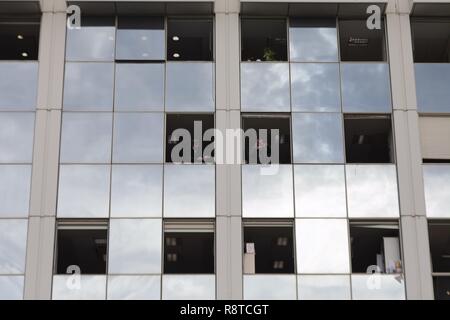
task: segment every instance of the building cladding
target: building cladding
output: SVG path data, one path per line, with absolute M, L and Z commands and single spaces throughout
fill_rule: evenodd
M 172 1 L 1 1 L 0 6 L 0 267 L 0 299 L 389 299 L 450 299 L 450 18 L 450 0 L 269 1 L 260 0 Z M 180 140 L 173 131 L 179 127 L 193 133 L 196 120 L 202 123 L 201 134 L 208 129 L 278 129 L 279 165 L 273 172 L 259 163 L 248 163 L 252 150 L 262 149 L 260 132 L 255 146 L 244 144 L 243 163 L 215 163 L 205 154 L 209 141 L 192 140 L 191 163 L 172 163 L 171 153 Z M 81 28 L 71 28 L 66 9 L 72 4 L 81 9 Z M 374 28 L 368 29 L 367 19 L 374 14 Z

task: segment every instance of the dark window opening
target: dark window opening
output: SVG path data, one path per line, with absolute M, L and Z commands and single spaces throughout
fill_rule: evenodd
M 429 232 L 430 246 L 431 256 L 432 260 L 433 272 L 441 272 L 450 273 L 450 222 L 429 222 Z
M 423 159 L 423 163 L 450 163 L 450 159 Z
M 402 265 L 400 245 L 398 224 L 394 223 L 372 222 L 374 223 L 360 222 L 350 222 L 351 251 L 352 272 L 357 273 L 378 272 L 392 274 L 402 272 Z
M 39 38 L 40 24 L 38 19 L 31 18 L 29 19 L 24 19 L 12 21 L 0 20 L 0 41 L 2 49 L 0 51 L 0 60 L 38 60 Z
M 394 163 L 392 127 L 390 116 L 383 116 L 345 115 L 344 125 L 345 127 L 346 157 L 347 163 Z
M 167 60 L 178 61 L 213 61 L 213 24 L 211 19 L 183 20 L 185 19 L 168 19 Z
M 251 274 L 294 273 L 294 263 L 293 226 L 251 226 L 249 225 L 244 227 L 244 274 Z
M 242 50 L 241 55 L 242 61 L 287 61 L 287 24 L 285 19 L 241 19 L 241 31 L 242 37 L 241 42 Z
M 67 224 L 59 224 L 57 232 L 57 237 L 56 274 L 68 274 L 68 266 L 78 266 L 82 274 L 106 274 L 107 250 L 107 223 L 94 224 L 94 225 L 83 224 L 77 225 Z
M 450 277 L 448 276 L 435 276 L 433 278 L 434 292 L 434 296 L 435 300 L 450 300 Z
M 384 23 L 382 19 L 381 23 L 381 29 L 367 29 L 366 20 L 340 20 L 339 25 L 340 49 L 341 61 L 387 61 L 385 38 Z
M 428 20 L 413 20 L 411 25 L 413 41 L 414 62 L 421 63 L 443 63 L 450 62 L 450 21 L 448 20 L 436 20 L 432 21 Z
M 207 152 L 206 148 L 214 141 L 204 141 L 203 137 L 206 131 L 214 128 L 214 116 L 209 114 L 168 114 L 166 120 L 166 137 L 167 141 L 166 146 L 166 162 L 177 162 L 172 160 L 172 149 L 180 143 L 184 144 L 183 138 L 189 139 L 186 143 L 190 143 L 190 163 L 209 163 L 213 162 L 214 152 Z M 175 153 L 184 159 L 186 149 L 181 148 L 174 151 Z M 186 129 L 189 133 L 186 137 L 182 135 L 177 135 L 176 129 Z M 198 130 L 194 131 L 197 125 Z
M 253 164 L 254 159 L 257 159 L 257 165 L 265 162 L 260 158 L 260 154 L 265 155 L 268 157 L 276 157 L 275 153 L 276 149 L 275 144 L 278 144 L 279 154 L 279 161 L 272 163 L 291 164 L 291 120 L 289 115 L 274 115 L 268 114 L 264 115 L 248 114 L 242 116 L 242 127 L 244 131 L 244 153 L 245 163 L 249 163 Z M 272 141 L 272 135 L 277 132 L 271 130 L 279 130 L 279 134 L 275 136 L 275 141 Z M 255 130 L 256 140 L 251 139 L 252 135 L 251 129 Z

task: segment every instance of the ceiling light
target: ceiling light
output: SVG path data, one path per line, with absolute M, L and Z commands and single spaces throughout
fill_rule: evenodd
M 179 58 L 180 56 L 180 54 L 178 53 L 174 53 L 173 56 L 175 58 Z
M 19 34 L 17 35 L 17 39 L 21 40 L 24 39 L 23 35 Z
M 284 269 L 284 261 L 274 261 L 273 264 L 273 269 Z
M 22 57 L 28 57 L 28 53 L 27 52 L 23 52 L 21 53 Z
M 179 41 L 179 37 L 177 36 L 173 36 L 172 39 L 174 41 Z
M 277 240 L 277 245 L 280 246 L 287 246 L 288 241 L 287 237 L 278 237 Z

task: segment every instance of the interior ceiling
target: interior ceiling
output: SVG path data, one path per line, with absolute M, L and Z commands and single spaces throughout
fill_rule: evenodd
M 411 15 L 417 17 L 450 17 L 450 4 L 448 3 L 428 3 L 433 1 L 427 0 L 422 3 L 415 3 L 412 10 Z
M 15 1 L 10 1 L 6 0 L 4 1 L 0 1 L 0 15 L 15 14 L 27 15 L 30 14 L 39 14 L 41 13 L 39 1 L 38 0 L 34 1 L 19 1 L 21 2 Z

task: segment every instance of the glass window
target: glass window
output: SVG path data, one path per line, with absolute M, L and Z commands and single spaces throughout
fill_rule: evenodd
M 333 112 L 340 112 L 341 110 L 339 65 L 331 63 L 311 63 L 301 64 L 295 63 L 291 65 L 291 80 L 292 102 L 292 111 Z
M 110 300 L 159 300 L 161 296 L 161 277 L 154 275 L 138 275 L 140 276 L 132 275 L 130 276 L 109 276 L 108 281 L 107 298 Z
M 110 224 L 109 249 L 109 274 L 130 274 L 135 273 L 140 274 L 161 273 L 161 252 L 162 248 L 161 243 L 162 224 L 161 219 L 111 219 Z
M 24 276 L 0 276 L 0 300 L 19 300 L 23 299 L 24 283 Z
M 294 178 L 295 182 L 295 203 L 296 217 L 346 217 L 346 200 L 345 177 L 344 166 L 336 165 L 298 165 L 293 167 L 295 174 Z
M 13 14 L 18 7 L 13 8 L 16 4 L 5 3 L 5 11 L 1 17 L 5 19 L 0 20 L 0 42 L 2 45 L 2 49 L 0 52 L 0 60 L 38 60 L 40 24 L 38 17 L 19 18 Z
M 0 165 L 0 217 L 27 217 L 29 212 L 30 187 L 31 179 L 31 165 Z
M 58 200 L 58 217 L 69 217 L 73 218 L 90 217 L 108 217 L 109 209 L 110 170 L 110 166 L 106 165 L 60 165 L 59 187 Z
M 25 219 L 2 219 L 0 222 L 0 274 L 23 274 L 25 271 L 25 259 L 26 253 L 27 231 L 28 221 Z
M 163 17 L 139 17 L 135 16 L 131 17 L 127 16 L 119 16 L 118 21 L 116 55 L 116 59 L 121 60 L 165 60 L 165 42 L 164 19 Z
M 162 165 L 112 165 L 112 172 L 111 203 L 111 217 L 162 217 L 162 201 L 163 169 Z
M 347 219 L 296 219 L 296 240 L 298 273 L 350 273 L 349 260 L 348 235 Z
M 87 17 L 83 15 L 81 22 L 81 28 L 77 28 L 67 29 L 66 60 L 71 61 L 114 61 L 115 32 L 115 17 L 92 17 Z
M 346 275 L 298 275 L 298 300 L 351 300 L 350 276 Z
M 111 160 L 112 122 L 112 113 L 73 113 L 63 112 L 61 143 L 61 152 L 60 159 L 61 163 L 109 163 Z
M 434 299 L 437 300 L 450 300 L 450 277 L 446 276 L 435 276 L 434 278 L 433 276 L 434 295 Z
M 212 165 L 166 165 L 164 171 L 164 217 L 215 217 L 215 167 Z
M 426 206 L 426 213 L 428 217 L 439 218 L 446 218 L 450 217 L 450 164 L 435 164 L 437 165 L 427 164 L 423 166 L 424 183 Z
M 66 63 L 65 68 L 64 91 L 64 99 L 63 104 L 65 110 L 88 110 L 111 111 L 113 104 L 113 93 L 114 67 L 114 63 Z
M 162 300 L 215 300 L 215 275 L 164 275 L 162 283 Z
M 403 276 L 399 275 L 394 276 L 392 275 L 381 275 L 378 274 L 374 275 L 351 275 L 352 287 L 352 298 L 355 300 L 405 300 L 405 286 Z
M 166 70 L 167 77 L 166 84 L 166 111 L 215 111 L 215 86 L 214 65 L 211 63 L 166 63 Z
M 0 62 L 0 74 L 2 75 L 0 78 L 0 109 L 5 110 L 34 110 L 37 103 L 38 62 Z
M 294 163 L 344 163 L 343 144 L 343 138 L 342 117 L 340 114 L 304 113 L 294 113 L 292 116 L 293 138 L 293 149 Z
M 241 53 L 242 61 L 287 61 L 287 34 L 286 19 L 243 19 L 241 21 Z
M 80 286 L 76 287 L 72 285 L 71 277 L 74 276 L 66 275 L 53 275 L 52 298 L 54 300 L 104 300 L 106 297 L 106 276 L 102 275 L 81 275 L 80 280 Z
M 144 110 L 147 111 L 164 111 L 164 64 L 126 64 L 120 63 L 116 65 L 115 102 L 115 110 L 138 111 Z
M 297 296 L 296 281 L 296 275 L 244 275 L 243 292 L 243 296 L 244 300 L 295 300 Z
M 450 261 L 449 257 L 450 249 L 450 221 L 430 221 L 428 228 L 429 234 L 430 248 L 432 263 L 432 269 L 433 273 L 450 273 Z
M 411 18 L 411 29 L 413 44 L 414 62 L 419 63 L 446 63 L 450 62 L 450 56 L 448 46 L 448 42 L 450 35 L 450 22 L 448 19 L 418 18 L 419 19 Z
M 338 62 L 338 56 L 337 41 L 336 20 L 324 20 L 294 19 L 290 19 L 290 26 L 289 30 L 290 42 L 290 61 L 311 62 L 317 61 L 328 62 Z
M 244 165 L 242 168 L 242 191 L 243 217 L 294 217 L 293 198 L 293 187 L 292 166 L 288 165 L 272 165 L 268 166 L 256 165 Z
M 426 113 L 430 112 L 437 113 L 450 113 L 450 90 L 448 90 L 448 85 L 450 82 L 450 63 L 415 63 L 415 74 L 418 111 Z
M 398 189 L 397 188 L 397 174 L 395 165 L 347 165 L 346 170 L 348 209 L 348 213 L 349 217 L 399 217 Z
M 164 123 L 164 115 L 161 113 L 116 113 L 114 119 L 114 131 L 113 162 L 118 163 L 163 163 L 163 153 L 164 133 L 163 129 Z
M 0 162 L 7 163 L 19 162 L 24 163 L 32 163 L 33 144 L 35 113 L 16 113 L 2 112 L 0 115 Z
M 285 63 L 265 63 L 261 64 L 249 63 L 241 63 L 241 109 L 247 111 L 254 111 L 279 112 L 283 111 L 290 112 L 290 99 L 289 76 L 289 64 Z
M 342 104 L 344 112 L 382 112 L 387 113 L 391 112 L 391 98 L 389 68 L 388 64 L 384 63 L 341 63 L 342 90 Z

